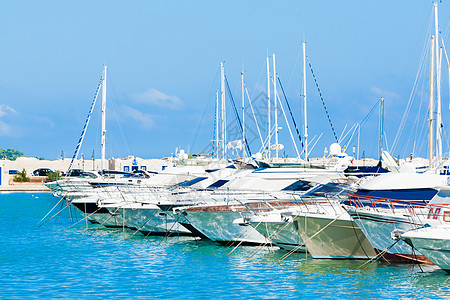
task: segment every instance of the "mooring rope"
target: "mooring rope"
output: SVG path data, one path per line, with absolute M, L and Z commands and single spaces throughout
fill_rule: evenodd
M 154 217 L 159 210 L 156 210 L 153 215 L 144 222 L 145 223 L 141 225 L 128 239 L 132 238 L 138 231 L 139 233 L 141 229 L 144 228 L 145 225 L 154 218 Z M 148 231 L 150 232 L 146 234 L 148 235 L 145 235 L 145 237 L 147 237 L 151 231 Z
M 266 226 L 266 231 L 268 235 L 269 236 L 265 239 L 271 241 L 274 237 L 278 236 L 290 223 L 291 222 L 288 222 L 283 226 L 276 232 L 275 232 L 271 235 L 269 234 L 267 226 L 267 222 L 265 222 Z M 262 248 L 266 246 L 269 242 L 264 242 L 266 243 L 261 243 L 256 249 L 249 254 L 246 258 L 248 260 L 258 253 Z
M 171 234 L 171 232 L 174 227 L 177 223 L 179 219 L 181 216 L 182 215 L 178 215 L 178 216 L 175 220 L 172 225 L 169 229 L 164 237 L 160 242 L 159 244 L 163 243 Z M 166 214 L 166 224 L 167 222 L 167 212 Z
M 74 226 L 82 221 L 86 219 L 86 220 L 92 215 L 99 211 L 101 208 L 100 206 L 99 208 L 90 214 L 86 216 L 82 219 L 73 224 L 65 229 L 66 230 Z
M 66 206 L 53 215 L 52 217 L 48 219 L 43 223 L 38 226 L 38 228 L 39 228 L 45 224 L 56 216 L 60 214 L 62 211 L 68 207 L 70 206 L 68 205 L 66 205 Z
M 392 248 L 396 243 L 400 241 L 400 238 L 393 243 L 393 244 L 389 246 L 384 250 L 371 259 L 366 262 L 356 269 L 359 269 L 365 265 L 371 263 L 371 262 L 375 262 L 383 256 L 384 256 L 384 254 Z
M 111 212 L 109 217 L 108 215 L 108 218 L 101 223 L 90 235 L 92 235 L 103 225 L 113 216 L 115 215 L 113 214 L 117 214 L 116 213 L 120 208 L 119 206 L 112 214 Z
M 306 249 L 307 249 L 307 242 L 308 242 L 328 227 L 333 223 L 347 211 L 345 211 L 339 215 L 325 226 L 320 230 L 315 233 L 315 234 L 303 241 L 303 243 Z M 278 263 L 290 256 L 293 252 L 292 253 L 288 253 L 288 254 L 283 256 L 274 263 Z M 305 220 L 306 220 L 307 215 L 305 215 Z M 305 229 L 305 234 L 307 234 L 306 230 Z M 305 226 L 306 226 L 306 222 L 305 222 Z

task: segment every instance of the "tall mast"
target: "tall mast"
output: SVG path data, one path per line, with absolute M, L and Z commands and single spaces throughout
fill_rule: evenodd
M 101 170 L 105 170 L 105 156 L 106 136 L 106 84 L 107 66 L 104 66 L 103 76 L 102 87 L 102 123 L 101 144 Z
M 436 111 L 436 156 L 439 160 L 442 156 L 442 151 L 441 128 L 442 119 L 441 114 L 441 95 L 440 91 L 441 71 L 441 66 L 439 42 L 438 14 L 438 7 L 437 2 L 434 2 L 435 27 L 435 50 L 436 72 L 436 93 L 437 101 L 436 99 L 437 104 Z
M 308 158 L 308 143 L 307 122 L 307 108 L 306 87 L 306 43 L 304 42 L 302 43 L 303 49 L 303 96 L 303 100 L 304 124 L 304 143 L 305 159 L 307 162 Z
M 433 136 L 433 115 L 434 111 L 433 105 L 434 99 L 433 95 L 434 91 L 434 52 L 435 40 L 434 42 L 435 36 L 433 35 L 431 36 L 430 65 L 430 91 L 429 112 L 429 168 L 433 167 L 432 166 L 433 156 L 433 145 L 434 141 Z
M 215 128 L 215 140 L 214 142 L 216 158 L 218 159 L 219 157 L 219 145 L 220 147 L 219 136 L 219 99 L 218 90 L 216 90 L 216 106 L 215 113 L 216 111 L 215 119 L 216 117 Z
M 245 158 L 245 115 L 244 90 L 244 73 L 242 69 L 241 76 L 241 87 L 242 105 L 242 157 Z
M 384 99 L 385 98 L 381 97 L 380 108 L 380 128 L 379 145 L 379 158 L 381 162 L 382 156 L 382 152 L 383 132 L 384 114 Z
M 357 155 L 356 159 L 359 160 L 360 144 L 360 131 L 361 125 L 359 122 L 358 127 L 358 135 L 357 148 L 358 146 L 357 151 Z
M 278 126 L 277 107 L 278 109 L 277 100 L 277 92 L 276 85 L 277 77 L 275 59 L 275 54 L 273 54 L 273 78 L 274 98 L 274 113 L 275 131 L 275 135 L 276 155 L 277 160 L 279 155 L 278 138 Z
M 222 61 L 221 63 L 221 114 L 221 132 L 222 152 L 222 157 L 225 158 L 226 156 L 226 121 L 225 100 L 225 79 L 224 66 Z
M 268 143 L 267 147 L 268 155 L 268 159 L 272 158 L 271 157 L 271 148 L 270 150 L 271 144 L 271 101 L 270 82 L 270 75 L 269 62 L 269 58 L 267 55 L 267 83 L 268 103 Z
M 437 106 L 436 127 L 436 157 L 439 162 L 442 158 L 442 117 L 441 90 L 441 81 L 442 59 L 442 47 L 440 47 L 439 56 L 439 62 L 437 66 L 437 76 L 436 80 L 437 82 L 436 86 L 437 92 Z

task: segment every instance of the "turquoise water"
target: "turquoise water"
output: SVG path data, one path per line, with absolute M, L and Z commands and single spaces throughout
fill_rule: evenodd
M 264 248 L 254 254 L 255 247 L 226 248 L 207 241 L 196 241 L 189 238 L 179 238 L 145 237 L 139 234 L 129 238 L 134 232 L 130 230 L 86 228 L 85 223 L 68 228 L 76 220 L 81 218 L 65 209 L 60 215 L 38 228 L 37 224 L 59 200 L 50 194 L 13 193 L 0 195 L 1 246 L 0 251 L 0 299 L 46 298 L 95 299 L 109 298 L 210 299 L 235 299 L 248 298 L 252 299 L 307 298 L 387 298 L 391 299 L 420 298 L 450 298 L 450 279 L 445 272 L 433 266 L 393 265 L 375 263 L 364 269 L 359 269 L 363 261 L 344 261 L 314 260 L 302 254 L 295 254 L 279 261 L 286 252 Z

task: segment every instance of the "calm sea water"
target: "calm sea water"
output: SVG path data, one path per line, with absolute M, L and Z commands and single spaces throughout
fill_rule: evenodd
M 50 194 L 13 193 L 0 195 L 0 242 L 0 299 L 47 298 L 93 299 L 110 298 L 208 299 L 267 298 L 391 298 L 450 298 L 450 282 L 446 273 L 434 266 L 390 265 L 382 263 L 375 263 L 364 269 L 359 269 L 363 261 L 344 261 L 314 260 L 302 254 L 294 254 L 280 261 L 285 251 L 264 248 L 254 254 L 255 247 L 228 248 L 206 241 L 196 241 L 189 238 L 179 238 L 145 237 L 139 234 L 129 238 L 134 233 L 130 230 L 86 228 L 85 223 L 68 228 L 74 221 L 81 218 L 65 209 L 60 215 L 38 228 L 38 223 L 59 200 Z

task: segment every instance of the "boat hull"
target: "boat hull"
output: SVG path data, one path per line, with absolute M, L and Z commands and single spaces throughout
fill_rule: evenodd
M 450 274 L 450 228 L 447 227 L 446 229 L 436 228 L 425 228 L 414 231 L 408 232 L 402 235 L 402 239 L 407 243 L 419 251 L 425 256 L 432 262 Z M 440 231 L 434 231 L 434 235 L 432 230 L 437 230 L 436 229 Z
M 288 251 L 305 252 L 305 248 L 303 242 L 298 233 L 298 230 L 294 221 L 289 217 L 284 218 L 280 215 L 276 216 L 263 216 L 260 218 L 252 218 L 249 223 L 250 225 L 268 240 L 269 240 L 275 245 L 283 249 Z
M 186 209 L 186 218 L 193 227 L 203 235 L 213 241 L 221 243 L 238 242 L 246 244 L 252 244 L 259 245 L 267 242 L 263 235 L 262 235 L 252 227 L 247 224 L 241 224 L 233 222 L 237 219 L 242 218 L 242 216 L 250 214 L 251 213 L 227 211 L 207 211 Z
M 117 212 L 108 210 L 108 209 L 103 207 L 99 207 L 96 202 L 91 202 L 85 201 L 87 202 L 77 201 L 78 202 L 73 201 L 71 204 L 79 210 L 83 216 L 87 218 L 87 220 L 93 224 L 98 224 L 107 227 L 113 227 L 111 228 L 119 227 L 123 227 L 124 225 L 123 219 L 121 217 Z
M 175 219 L 155 205 L 145 205 L 140 208 L 132 207 L 124 208 L 119 210 L 120 213 L 125 220 L 126 226 L 138 230 L 145 235 L 185 235 L 192 236 L 193 234 Z
M 402 240 L 394 240 L 392 237 L 392 232 L 405 232 L 418 227 L 422 225 L 413 221 L 409 218 L 400 213 L 391 214 L 386 211 L 379 211 L 355 208 L 349 208 L 348 213 L 364 233 L 377 253 L 382 254 L 384 259 L 393 262 L 402 262 L 409 263 L 414 262 L 427 263 L 431 262 L 421 253 L 418 253 L 412 249 L 412 247 Z
M 298 229 L 298 233 L 304 242 L 307 250 L 314 258 L 327 259 L 370 259 L 376 256 L 376 253 L 359 227 L 349 218 L 338 218 L 331 216 L 304 215 L 295 217 L 295 221 Z

